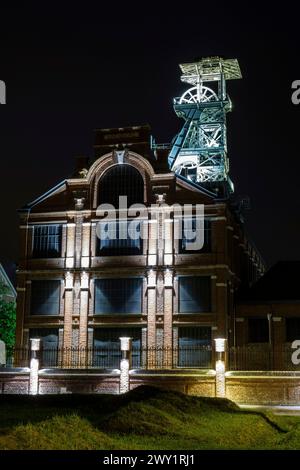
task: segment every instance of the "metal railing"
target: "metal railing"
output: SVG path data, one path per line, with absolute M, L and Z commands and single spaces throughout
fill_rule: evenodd
M 22 347 L 24 348 L 17 348 L 9 349 L 6 354 L 6 367 L 29 367 L 30 361 L 31 353 L 29 348 L 26 348 Z
M 133 347 L 131 351 L 131 365 L 132 369 L 163 369 L 186 368 L 212 368 L 212 349 L 210 345 L 202 345 L 204 346 L 186 347 Z M 120 366 L 121 354 L 120 346 L 116 345 L 116 347 L 104 347 L 80 348 L 76 347 L 64 348 L 59 347 L 47 348 L 43 348 L 37 352 L 37 356 L 40 362 L 40 369 L 46 368 L 69 369 L 119 369 Z M 27 348 L 15 348 L 11 353 L 7 359 L 6 367 L 29 367 L 30 363 L 30 350 Z
M 278 346 L 266 344 L 253 344 L 249 345 L 228 348 L 228 369 L 234 371 L 296 371 L 300 371 L 300 365 L 294 364 L 292 360 L 292 355 L 294 351 L 289 344 L 285 344 Z
M 214 368 L 212 345 L 202 345 L 200 346 L 173 347 L 143 347 L 133 346 L 131 352 L 131 369 L 153 370 L 185 368 L 206 369 Z M 121 357 L 120 347 L 116 344 L 115 346 L 105 347 L 78 348 L 73 347 L 69 348 L 54 347 L 50 348 L 43 348 L 36 353 L 40 363 L 40 368 L 73 369 L 119 369 Z M 227 353 L 227 370 L 236 371 L 300 371 L 300 364 L 293 364 L 292 355 L 294 351 L 288 343 L 278 346 L 263 344 L 251 344 L 235 347 L 229 347 Z M 6 367 L 30 367 L 31 352 L 29 348 L 15 348 L 7 352 Z
M 121 352 L 119 347 L 100 348 L 98 347 L 88 348 L 71 347 L 67 348 L 51 348 L 43 349 L 39 352 L 40 368 L 78 369 L 119 369 L 120 360 L 121 358 Z
M 185 347 L 155 347 L 137 348 L 133 347 L 132 352 L 132 368 L 147 369 L 163 369 L 186 368 L 199 368 L 208 369 L 212 368 L 212 349 L 211 345 L 201 345 L 203 346 Z

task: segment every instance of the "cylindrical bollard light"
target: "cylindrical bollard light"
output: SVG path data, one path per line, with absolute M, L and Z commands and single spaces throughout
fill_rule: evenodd
M 215 341 L 216 363 L 215 362 L 216 380 L 216 396 L 224 398 L 226 397 L 226 393 L 225 362 L 225 355 L 226 343 L 226 339 L 222 338 L 216 338 Z
M 126 337 L 122 337 L 118 339 L 120 339 L 121 346 L 121 350 L 120 373 L 120 383 L 119 394 L 128 392 L 130 388 L 129 377 L 129 373 L 131 366 L 131 356 L 132 342 L 132 338 Z
M 37 355 L 39 350 L 40 350 L 40 339 L 32 338 L 34 339 L 30 339 L 31 347 L 30 373 L 29 382 L 29 394 L 32 395 L 37 395 L 38 393 L 38 378 L 39 364 L 39 360 Z

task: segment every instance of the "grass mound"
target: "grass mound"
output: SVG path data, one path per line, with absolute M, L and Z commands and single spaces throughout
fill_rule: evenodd
M 267 416 L 262 413 L 242 411 L 230 400 L 189 396 L 173 391 L 168 391 L 152 387 L 142 386 L 122 396 L 96 395 L 69 395 L 32 397 L 24 396 L 0 396 L 0 449 L 160 449 L 281 449 L 285 448 L 296 449 L 300 448 L 300 418 L 276 418 L 269 412 Z
M 49 419 L 44 420 L 37 424 L 28 423 L 24 425 L 19 425 L 0 436 L 0 448 L 6 450 L 10 449 L 39 450 L 89 450 L 102 448 L 105 449 L 116 449 L 116 445 L 113 439 L 95 428 L 86 420 L 76 415 L 68 416 L 55 416 Z

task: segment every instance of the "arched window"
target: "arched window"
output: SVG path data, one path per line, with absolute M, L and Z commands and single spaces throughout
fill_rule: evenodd
M 133 166 L 125 164 L 121 164 L 115 166 L 107 171 L 102 177 L 99 183 L 99 191 L 98 204 L 106 203 L 111 204 L 117 209 L 119 206 L 119 196 L 127 196 L 127 206 L 137 203 L 144 203 L 144 182 L 142 177 L 138 170 L 136 170 Z

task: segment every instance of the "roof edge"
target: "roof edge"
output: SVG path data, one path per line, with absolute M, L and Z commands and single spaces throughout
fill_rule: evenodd
M 64 185 L 67 181 L 67 179 L 64 179 L 59 183 L 43 194 L 31 202 L 27 204 L 19 209 L 18 208 L 18 212 L 27 212 L 31 210 L 34 206 L 43 201 L 46 199 L 58 189 Z

